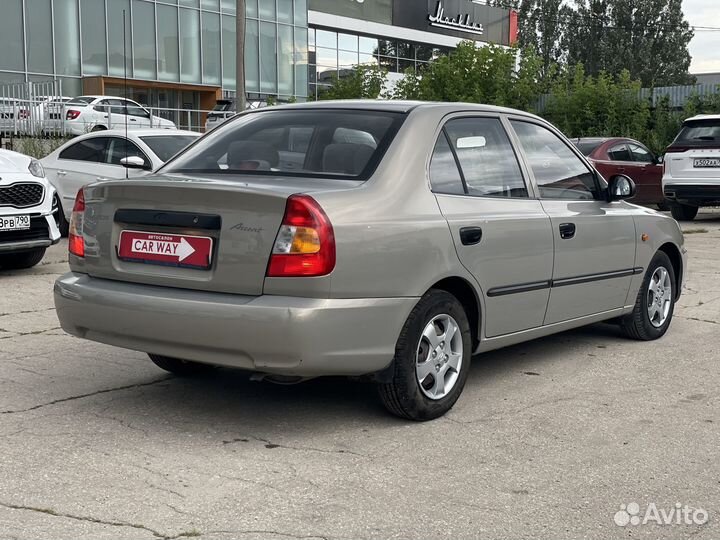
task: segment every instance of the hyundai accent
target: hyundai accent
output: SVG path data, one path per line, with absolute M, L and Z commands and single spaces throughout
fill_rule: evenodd
M 573 145 L 550 124 L 525 112 L 479 105 L 401 102 L 349 101 L 290 105 L 243 113 L 225 123 L 168 162 L 155 176 L 90 185 L 78 192 L 69 228 L 70 272 L 55 282 L 55 301 L 62 328 L 74 336 L 145 352 L 161 368 L 180 375 L 199 374 L 213 365 L 238 368 L 287 382 L 328 375 L 362 376 L 377 383 L 383 404 L 394 414 L 417 421 L 439 417 L 454 405 L 467 381 L 472 355 L 599 321 L 614 320 L 632 339 L 657 340 L 668 330 L 687 264 L 682 234 L 675 220 L 622 200 L 634 196 L 634 182 L 623 175 L 604 180 Z

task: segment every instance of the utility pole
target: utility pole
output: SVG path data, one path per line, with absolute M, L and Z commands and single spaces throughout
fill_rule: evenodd
M 245 48 L 246 18 L 246 13 L 245 0 L 236 0 L 236 38 L 237 42 L 236 47 L 236 112 L 244 112 L 246 107 L 245 72 L 244 52 Z

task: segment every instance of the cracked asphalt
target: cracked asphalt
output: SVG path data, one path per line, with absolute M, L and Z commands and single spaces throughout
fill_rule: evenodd
M 0 539 L 146 539 L 200 537 L 204 539 L 363 538 L 642 538 L 711 540 L 720 537 L 720 371 L 720 211 L 684 225 L 690 257 L 687 286 L 668 335 L 658 342 L 642 343 L 624 340 L 614 326 L 600 324 L 476 357 L 463 395 L 449 416 L 426 424 L 407 423 L 386 415 L 369 384 L 339 379 L 321 379 L 290 387 L 248 381 L 247 374 L 222 369 L 197 380 L 175 379 L 155 367 L 142 354 L 75 339 L 60 331 L 53 308 L 52 283 L 66 269 L 65 242 L 51 249 L 41 265 L 29 271 L 0 273 Z M 706 510 L 710 520 L 705 525 L 615 525 L 613 515 L 631 501 L 669 511 L 677 503 Z

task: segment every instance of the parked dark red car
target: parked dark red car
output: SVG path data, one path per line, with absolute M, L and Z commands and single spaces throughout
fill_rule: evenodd
M 637 195 L 629 201 L 636 204 L 649 205 L 656 205 L 664 209 L 665 203 L 662 187 L 663 168 L 661 159 L 657 158 L 648 148 L 638 141 L 627 138 L 581 138 L 571 140 L 593 164 L 606 180 L 617 174 L 624 174 L 633 179 L 637 188 Z

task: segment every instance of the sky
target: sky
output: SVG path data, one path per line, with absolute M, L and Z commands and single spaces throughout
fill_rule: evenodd
M 695 36 L 690 45 L 690 52 L 692 56 L 691 73 L 720 72 L 720 31 L 696 31 Z M 691 26 L 710 26 L 720 28 L 720 0 L 683 0 L 683 8 L 685 15 Z

